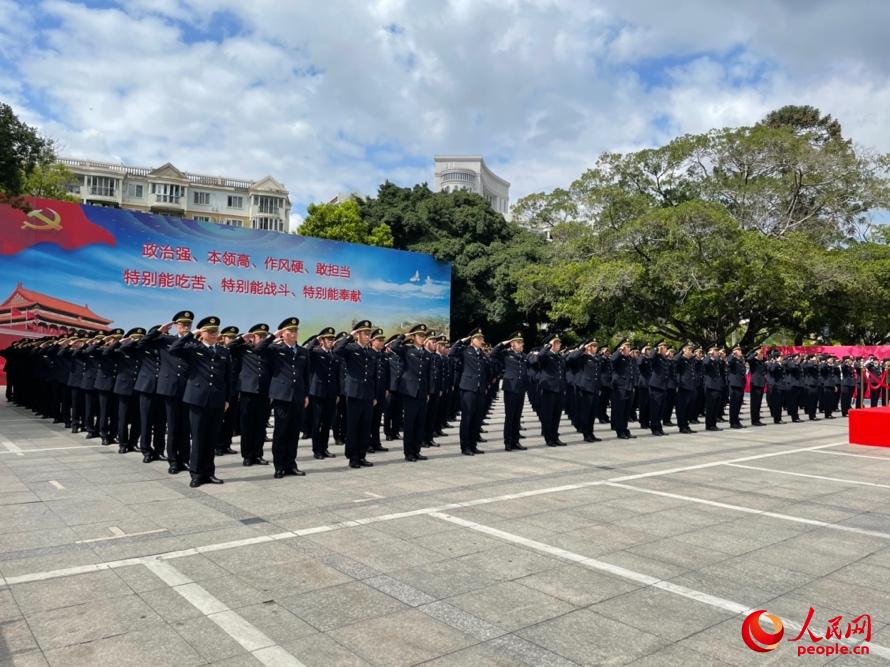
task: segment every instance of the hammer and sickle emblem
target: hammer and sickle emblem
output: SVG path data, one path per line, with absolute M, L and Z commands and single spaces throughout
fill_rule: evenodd
M 21 229 L 29 229 L 37 231 L 60 231 L 62 228 L 60 214 L 51 208 L 33 210 L 28 213 L 26 220 L 23 221 Z

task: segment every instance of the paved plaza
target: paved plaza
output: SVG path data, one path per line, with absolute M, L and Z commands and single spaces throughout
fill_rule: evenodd
M 336 460 L 316 461 L 301 442 L 299 462 L 307 477 L 273 480 L 271 467 L 243 467 L 237 455 L 217 458 L 217 472 L 226 484 L 189 489 L 187 475 L 170 476 L 163 461 L 144 465 L 139 454 L 120 455 L 4 402 L 0 408 L 0 661 L 4 665 L 417 665 L 632 665 L 879 664 L 890 654 L 890 451 L 846 445 L 847 419 L 655 438 L 636 428 L 637 440 L 620 441 L 598 424 L 602 443 L 586 444 L 563 423 L 564 448 L 545 448 L 531 413 L 525 416 L 528 452 L 505 452 L 500 444 L 500 402 L 489 421 L 485 456 L 461 457 L 453 428 L 426 462 L 404 463 L 399 442 L 373 457 L 374 469 L 349 470 L 339 448 Z M 798 656 L 793 642 L 812 607 L 811 629 L 824 636 L 829 618 L 871 615 L 871 656 Z M 765 609 L 785 621 L 785 639 L 773 652 L 756 654 L 741 641 L 740 627 L 749 610 Z

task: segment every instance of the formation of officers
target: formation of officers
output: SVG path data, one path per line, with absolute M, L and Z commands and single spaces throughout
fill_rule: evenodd
M 624 340 L 613 350 L 592 340 L 567 350 L 557 334 L 526 354 L 521 331 L 491 347 L 479 328 L 452 344 L 422 323 L 388 338 L 367 319 L 357 322 L 350 333 L 328 327 L 298 343 L 299 318 L 287 317 L 273 332 L 267 323 L 257 323 L 244 332 L 209 315 L 196 323 L 191 311 L 180 311 L 167 324 L 108 332 L 20 340 L 0 353 L 6 359 L 7 399 L 104 445 L 117 444 L 119 454 L 140 450 L 144 462 L 167 461 L 170 474 L 189 471 L 192 486 L 223 483 L 215 474 L 215 456 L 237 453 L 230 446 L 238 435 L 243 466 L 269 465 L 263 454 L 272 420 L 271 451 L 275 479 L 306 474 L 296 463 L 298 439 L 310 440 L 315 459 L 336 458 L 329 444 L 344 445 L 349 468 L 372 467 L 368 454 L 389 450 L 380 442 L 401 439 L 406 462 L 427 461 L 423 448 L 440 446 L 436 441 L 460 414 L 460 450 L 466 456 L 480 455 L 484 420 L 499 389 L 503 391 L 504 413 L 503 441 L 506 451 L 524 450 L 521 417 L 527 397 L 539 419 L 546 446 L 561 447 L 560 426 L 564 413 L 586 442 L 596 442 L 595 423 L 608 424 L 620 439 L 636 438 L 629 429 L 632 422 L 660 437 L 668 425 L 690 434 L 703 418 L 707 431 L 721 431 L 720 422 L 742 429 L 741 410 L 747 387 L 750 392 L 750 424 L 761 427 L 764 397 L 772 423 L 834 417 L 839 408 L 844 417 L 863 387 L 889 377 L 890 362 L 823 355 L 783 355 L 760 347 L 746 355 L 737 347 L 728 352 L 715 347 L 705 351 L 689 343 L 674 351 L 666 342 L 635 348 Z M 887 400 L 887 390 L 871 391 L 871 406 Z

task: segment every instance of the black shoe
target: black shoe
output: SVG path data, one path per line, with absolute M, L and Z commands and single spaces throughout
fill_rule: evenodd
M 76 425 L 71 428 L 72 435 L 73 434 L 77 434 L 81 432 L 81 428 L 78 426 Z
M 679 431 L 680 433 L 685 434 L 692 434 L 696 432 L 692 429 L 688 428 L 684 428 Z
M 190 481 L 189 486 L 192 488 L 196 488 L 202 485 L 204 481 L 198 478 L 194 478 Z
M 406 455 L 405 458 L 406 462 L 415 462 L 419 459 L 414 455 Z
M 788 423 L 783 420 L 779 419 L 781 420 L 774 420 L 774 424 L 783 424 Z
M 88 432 L 85 439 L 89 440 L 90 439 L 94 439 L 100 437 L 99 433 L 91 431 L 92 432 Z
M 346 444 L 342 441 L 335 438 L 334 443 L 337 446 L 342 446 Z
M 152 454 L 153 461 L 154 460 L 168 461 L 168 457 L 162 452 L 156 452 Z
M 325 458 L 326 458 L 324 454 L 320 453 L 315 453 L 314 456 L 315 459 L 317 459 L 321 460 Z
M 419 454 L 415 456 L 415 460 L 418 461 L 425 461 L 429 458 L 423 455 Z
M 557 438 L 556 440 L 556 444 L 559 446 L 567 446 L 567 443 L 563 442 L 561 439 Z
M 257 465 L 269 465 L 269 461 L 260 456 L 253 459 L 253 463 Z
M 152 454 L 144 454 L 142 462 L 145 463 L 150 463 L 154 460 Z
M 473 456 L 476 454 L 471 450 L 461 450 L 461 454 L 467 456 Z
M 275 479 L 281 479 L 285 476 L 285 472 L 282 470 L 275 470 L 273 477 Z
M 664 435 L 664 433 L 660 431 L 652 431 L 652 435 L 655 436 L 660 436 Z
M 386 434 L 385 439 L 387 441 L 393 441 L 397 439 L 392 435 L 390 434 Z
M 595 442 L 596 440 L 593 435 L 584 435 L 583 437 L 583 441 L 588 443 Z
M 305 471 L 301 470 L 295 466 L 285 472 L 286 475 L 295 476 L 304 476 L 306 475 Z
M 216 477 L 211 475 L 204 478 L 204 482 L 217 485 L 225 483 L 224 482 L 224 481 Z
M 128 448 L 124 446 L 119 446 L 118 451 L 119 454 L 125 454 L 128 452 Z
M 719 427 L 714 426 L 712 427 L 707 427 L 706 430 L 711 432 L 722 431 L 723 429 Z
M 430 447 L 436 447 L 436 448 L 440 447 L 440 444 L 434 441 L 435 440 L 431 440 L 426 444 Z
M 625 434 L 621 433 L 623 434 L 618 434 L 617 438 L 620 439 L 631 439 L 631 436 L 626 434 Z
M 824 418 L 827 419 L 834 419 L 837 418 L 833 415 L 828 415 Z
M 388 452 L 389 448 L 381 446 L 382 445 L 377 445 L 370 451 L 377 452 Z M 328 453 L 328 456 L 332 458 L 335 456 L 333 455 Z
M 700 421 L 697 419 L 690 419 L 688 423 L 693 424 L 700 424 Z
M 307 433 L 303 433 L 302 432 L 301 437 L 303 440 L 307 440 L 311 439 L 311 435 Z
M 363 458 L 358 461 L 359 465 L 362 467 L 373 467 L 374 464 L 370 462 Z
M 236 451 L 229 446 L 225 446 L 227 447 L 221 448 L 221 453 L 224 455 L 232 454 L 236 454 Z
M 248 458 L 244 458 L 243 461 L 243 466 L 245 467 L 249 467 L 253 465 L 254 463 L 253 459 Z
M 62 423 L 64 420 L 60 418 L 54 418 L 52 422 L 53 424 Z
M 351 460 L 349 463 L 349 467 L 357 469 L 362 467 L 360 463 L 356 461 Z
M 110 440 L 106 437 L 102 435 L 101 441 L 101 445 L 103 446 L 107 446 L 111 444 Z
M 757 421 L 759 422 L 752 422 L 752 424 L 751 425 L 755 427 L 760 427 L 765 426 L 767 425 L 763 422 Z
M 664 420 L 663 425 L 670 426 L 672 427 L 676 425 L 674 422 L 670 421 L 665 421 Z
M 524 451 L 528 449 L 528 448 L 518 443 L 516 443 L 511 447 L 515 450 Z
M 638 437 L 637 436 L 632 434 L 628 431 L 625 431 L 624 435 L 628 438 L 626 439 L 635 439 Z
M 790 421 L 792 421 L 792 423 L 802 423 L 800 422 L 804 421 L 799 418 L 794 418 Z
M 336 458 L 336 455 L 327 450 L 326 450 L 322 453 L 324 458 Z
M 180 470 L 179 466 L 174 464 L 175 465 L 170 465 L 168 468 L 168 473 L 172 475 L 178 474 L 181 470 Z
M 732 429 L 741 429 L 746 428 L 741 424 L 731 424 L 730 427 Z
M 549 441 L 544 444 L 549 447 L 558 447 L 558 446 L 555 442 L 551 441 Z

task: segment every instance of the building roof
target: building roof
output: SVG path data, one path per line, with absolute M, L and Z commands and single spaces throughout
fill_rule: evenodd
M 443 162 L 479 162 L 483 171 L 487 175 L 500 182 L 507 187 L 511 186 L 509 182 L 496 174 L 490 169 L 481 155 L 434 155 L 434 163 Z
M 101 324 L 108 324 L 113 321 L 95 313 L 86 305 L 82 306 L 35 291 L 25 288 L 20 281 L 14 290 L 0 306 L 0 310 L 5 310 L 41 307 L 46 310 L 52 311 Z M 49 314 L 44 313 L 44 318 Z

